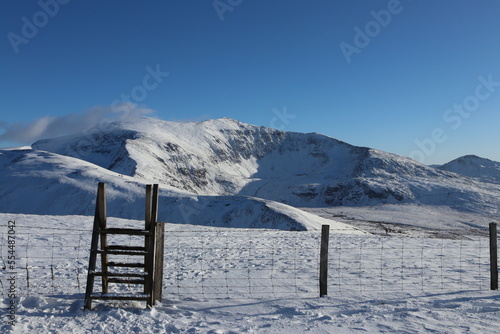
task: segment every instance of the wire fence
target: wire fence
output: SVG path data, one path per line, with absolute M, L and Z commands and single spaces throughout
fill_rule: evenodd
M 193 232 L 171 232 L 166 235 L 165 256 L 164 294 L 210 298 L 222 298 L 235 297 L 242 298 L 285 297 L 317 294 L 318 276 L 318 232 L 294 232 L 242 230 L 238 231 Z
M 39 228 L 35 228 L 16 226 L 15 243 L 9 245 L 8 234 L 2 232 L 0 244 L 0 282 L 1 296 L 6 298 L 9 293 L 9 278 L 15 277 L 15 296 L 32 296 L 82 293 L 85 289 L 91 232 L 87 230 Z
M 405 292 L 419 290 L 426 292 L 430 292 L 438 290 L 457 291 L 464 290 L 481 290 L 488 289 L 490 276 L 489 268 L 489 243 L 487 235 L 470 237 L 466 235 L 459 235 L 452 239 L 444 238 L 438 238 L 370 237 L 350 237 L 346 238 L 337 236 L 330 237 L 329 287 L 333 294 L 357 292 L 361 294 L 372 292 Z
M 319 295 L 319 269 L 320 231 L 295 232 L 272 230 L 214 229 L 180 230 L 178 225 L 166 224 L 165 236 L 163 298 L 249 298 L 314 297 Z M 328 288 L 329 295 L 342 294 L 380 294 L 393 291 L 409 292 L 418 290 L 426 292 L 472 290 L 487 290 L 489 286 L 489 244 L 487 231 L 446 230 L 433 237 L 421 237 L 354 235 L 332 230 L 330 236 Z M 7 226 L 2 226 L 0 237 L 0 291 L 3 298 L 9 296 L 9 279 L 16 275 L 16 296 L 65 295 L 83 294 L 85 289 L 91 234 L 90 229 L 71 229 L 31 228 L 27 226 L 16 226 L 14 253 L 12 251 Z M 131 240 L 116 240 L 117 244 L 135 243 L 131 236 L 125 236 Z M 11 266 L 8 258 L 15 255 L 15 265 Z

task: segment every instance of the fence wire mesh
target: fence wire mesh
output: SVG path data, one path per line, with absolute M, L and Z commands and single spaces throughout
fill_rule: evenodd
M 319 267 L 320 231 L 295 232 L 272 230 L 211 229 L 183 230 L 177 225 L 166 224 L 165 236 L 163 298 L 251 298 L 314 297 L 319 295 L 318 279 Z M 328 283 L 329 295 L 359 293 L 383 293 L 393 291 L 436 291 L 485 290 L 489 288 L 489 243 L 487 233 L 468 233 L 464 230 L 454 231 L 447 230 L 434 237 L 421 237 L 354 235 L 345 234 L 341 231 L 331 230 L 329 244 L 329 270 Z M 89 229 L 31 228 L 27 226 L 16 226 L 16 272 L 18 296 L 62 295 L 84 294 L 85 289 L 91 234 Z M 9 271 L 7 266 L 9 249 L 7 227 L 3 225 L 0 237 L 0 288 L 2 297 L 7 298 Z M 130 240 L 110 240 L 110 243 L 135 245 L 138 241 L 127 235 Z M 132 286 L 119 287 L 135 291 Z M 124 261 L 135 261 L 131 258 Z

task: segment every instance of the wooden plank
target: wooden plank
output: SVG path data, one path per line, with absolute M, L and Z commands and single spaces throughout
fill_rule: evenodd
M 497 223 L 490 223 L 489 226 L 490 253 L 490 280 L 491 278 L 490 287 L 491 290 L 498 290 L 498 260 L 497 237 Z
M 156 224 L 157 222 L 158 210 L 159 190 L 159 186 L 158 184 L 154 184 L 153 186 L 152 195 L 151 214 L 151 220 L 152 224 Z M 155 226 L 151 226 L 152 229 Z
M 163 273 L 164 251 L 164 223 L 156 223 L 156 240 L 155 253 L 154 276 L 154 280 L 153 301 L 162 302 L 162 289 Z
M 147 301 L 149 297 L 150 296 L 93 296 L 90 298 L 98 300 L 128 300 L 135 301 L 133 300 L 140 301 Z
M 132 268 L 133 267 L 140 268 L 144 268 L 145 266 L 145 264 L 143 263 L 130 263 L 112 262 L 108 262 L 108 267 L 128 267 Z
M 145 230 L 151 231 L 152 199 L 152 185 L 146 185 L 145 211 Z M 144 293 L 147 294 L 151 291 L 152 278 L 148 276 L 145 283 L 144 288 Z M 145 236 L 144 244 L 146 251 L 150 252 L 150 246 L 151 234 Z M 145 263 L 145 271 L 150 274 L 152 272 L 152 268 L 150 268 L 150 264 L 146 258 Z
M 131 279 L 113 278 L 108 278 L 108 282 L 110 283 L 114 283 L 131 284 L 144 284 L 146 280 L 142 279 L 135 279 L 137 280 Z
M 99 182 L 98 187 L 98 196 L 96 204 L 97 204 L 98 210 L 98 216 L 100 224 L 101 229 L 104 229 L 106 226 L 106 219 L 107 215 L 106 210 L 106 187 L 105 183 L 101 182 Z
M 101 234 L 100 232 L 101 249 L 105 249 L 107 246 L 107 235 L 101 231 L 106 230 L 107 223 L 106 216 L 107 218 L 106 205 L 106 187 L 104 183 L 100 182 L 99 185 L 99 190 L 100 196 L 98 200 L 98 211 L 99 223 Z M 107 271 L 107 265 L 108 259 L 107 254 L 101 254 L 101 267 L 102 271 Z M 102 281 L 102 293 L 107 293 L 108 289 L 107 278 L 103 276 Z
M 95 276 L 119 277 L 144 277 L 148 274 L 146 272 L 138 273 L 122 273 L 104 272 L 95 272 L 91 274 Z
M 90 297 L 93 292 L 94 282 L 94 276 L 91 274 L 96 270 L 97 253 L 99 241 L 100 219 L 101 216 L 100 207 L 102 204 L 102 198 L 104 193 L 105 185 L 101 181 L 98 185 L 98 189 L 96 197 L 96 202 L 94 220 L 90 251 L 88 270 L 87 279 L 86 292 L 85 296 L 84 309 L 91 310 L 92 306 L 92 301 Z
M 146 185 L 146 189 L 145 208 L 145 230 L 150 230 L 151 221 L 152 199 L 152 185 Z
M 329 225 L 322 225 L 321 241 L 320 256 L 320 274 L 319 281 L 320 297 L 327 296 L 327 291 L 328 283 L 327 285 L 328 273 L 328 257 L 329 235 Z
M 100 230 L 101 235 L 102 234 L 112 234 L 131 235 L 148 235 L 152 232 L 141 229 L 120 228 L 106 228 L 108 229 Z
M 102 254 L 102 256 L 109 255 L 123 255 L 142 256 L 148 256 L 149 254 L 148 252 L 142 251 L 132 251 L 112 250 L 98 250 L 97 252 L 98 254 Z M 108 266 L 109 266 L 109 264 L 105 265 Z
M 149 274 L 147 278 L 148 282 L 147 287 L 144 292 L 148 294 L 150 298 L 147 302 L 147 307 L 152 307 L 154 304 L 154 298 L 153 294 L 155 287 L 154 267 L 155 263 L 155 259 L 156 235 L 156 229 L 158 209 L 158 198 L 159 188 L 158 184 L 154 184 L 152 190 L 151 213 L 151 223 L 150 228 L 152 232 L 151 236 L 149 240 L 149 254 L 146 260 L 147 265 L 146 270 Z
M 140 246 L 131 246 L 113 245 L 108 245 L 108 247 L 104 250 L 115 250 L 134 251 L 144 251 L 148 250 L 144 247 Z

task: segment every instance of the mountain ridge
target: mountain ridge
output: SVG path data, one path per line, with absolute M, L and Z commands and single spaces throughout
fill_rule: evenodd
M 500 185 L 421 164 L 408 158 L 366 147 L 358 147 L 321 134 L 289 132 L 247 124 L 227 118 L 191 123 L 178 123 L 143 117 L 134 122 L 117 122 L 79 134 L 36 141 L 30 150 L 0 150 L 0 164 L 4 172 L 1 178 L 8 186 L 0 191 L 0 206 L 3 211 L 49 214 L 93 214 L 92 203 L 97 182 L 104 181 L 110 184 L 111 205 L 120 217 L 140 218 L 144 184 L 159 183 L 162 190 L 162 201 L 172 212 L 161 213 L 163 218 L 180 223 L 197 223 L 207 225 L 231 224 L 239 227 L 259 226 L 259 220 L 274 228 L 291 229 L 307 229 L 319 222 L 318 217 L 304 217 L 298 207 L 358 206 L 388 204 L 421 204 L 444 205 L 463 211 L 497 214 L 500 207 L 498 196 Z M 28 202 L 20 200 L 28 192 L 35 193 Z
M 34 148 L 70 156 L 84 151 L 89 153 L 84 159 L 111 170 L 149 182 L 157 182 L 199 195 L 240 195 L 257 197 L 296 206 L 310 206 L 369 205 L 388 203 L 414 203 L 448 205 L 465 210 L 474 210 L 479 205 L 485 205 L 491 210 L 498 210 L 498 201 L 495 197 L 495 187 L 451 172 L 426 166 L 408 158 L 365 147 L 358 147 L 321 134 L 288 132 L 244 123 L 226 118 L 190 123 L 169 122 L 143 117 L 140 122 L 116 124 L 111 130 L 99 136 L 94 135 L 94 141 L 101 144 L 88 147 L 81 137 L 46 140 L 35 143 Z

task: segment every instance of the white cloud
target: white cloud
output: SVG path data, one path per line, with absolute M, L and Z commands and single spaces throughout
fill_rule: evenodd
M 21 122 L 10 124 L 4 122 L 0 122 L 0 126 L 4 131 L 0 136 L 0 142 L 13 142 L 21 144 L 30 144 L 40 139 L 48 138 L 77 133 L 95 126 L 103 119 L 106 118 L 114 120 L 131 121 L 143 115 L 154 113 L 154 110 L 146 108 L 140 107 L 133 103 L 126 102 L 106 107 L 98 106 L 91 108 L 80 113 L 73 113 L 62 116 L 44 116 L 29 122 Z

